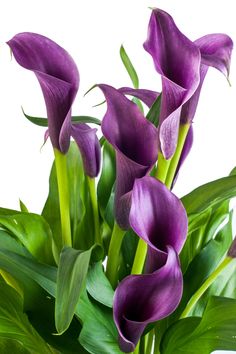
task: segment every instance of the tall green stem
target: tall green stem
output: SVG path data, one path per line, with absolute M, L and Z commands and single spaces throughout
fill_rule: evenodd
M 95 178 L 92 178 L 88 177 L 88 183 L 90 192 L 90 196 L 92 205 L 94 222 L 95 232 L 95 239 L 98 244 L 101 244 L 100 224 L 99 219 L 99 215 L 97 199 L 95 182 Z
M 146 354 L 152 354 L 153 343 L 154 335 L 155 334 L 154 329 L 150 331 L 147 335 L 147 343 L 146 350 Z
M 147 250 L 147 245 L 140 237 L 138 244 L 136 252 L 131 272 L 131 274 L 141 274 L 143 270 L 143 267 L 145 262 Z
M 120 255 L 120 251 L 123 239 L 124 236 L 126 231 L 121 229 L 115 221 L 114 225 L 110 243 L 108 253 L 107 263 L 106 274 L 112 285 L 114 289 L 117 283 L 117 276 L 119 264 Z
M 187 317 L 190 313 L 198 301 L 205 292 L 221 273 L 234 259 L 229 257 L 226 257 L 215 270 L 207 279 L 191 298 L 183 312 L 180 317 L 180 319 Z
M 167 175 L 165 182 L 166 186 L 170 189 L 175 175 L 176 171 L 181 155 L 186 138 L 190 127 L 190 124 L 188 123 L 186 124 L 181 124 L 179 130 L 179 134 L 177 147 L 175 152 L 171 160 Z
M 58 243 L 63 245 L 61 246 L 72 246 L 71 232 L 70 219 L 70 211 L 69 190 L 68 183 L 67 168 L 67 164 L 66 155 L 61 153 L 58 149 L 54 148 L 55 162 L 57 177 L 58 188 L 59 194 L 60 210 L 61 222 L 62 240 Z
M 158 159 L 158 163 L 156 172 L 155 177 L 162 182 L 165 183 L 165 182 L 167 175 L 169 167 L 170 166 L 171 160 L 166 160 L 160 151 L 159 150 Z

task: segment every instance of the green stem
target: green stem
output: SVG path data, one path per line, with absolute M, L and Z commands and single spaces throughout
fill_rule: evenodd
M 88 182 L 90 194 L 91 201 L 92 205 L 94 221 L 95 233 L 95 237 L 96 243 L 101 244 L 100 224 L 99 219 L 99 215 L 97 197 L 96 193 L 95 178 L 92 178 L 88 177 Z
M 152 354 L 153 341 L 154 337 L 154 329 L 152 330 L 148 333 L 147 345 L 146 350 L 146 354 Z
M 155 177 L 162 182 L 165 183 L 165 182 L 167 175 L 171 160 L 171 159 L 167 161 L 159 150 L 158 159 L 158 163 L 156 172 Z
M 190 124 L 188 123 L 186 124 L 181 124 L 179 130 L 179 134 L 177 147 L 175 153 L 172 158 L 171 161 L 168 171 L 168 173 L 165 182 L 167 187 L 170 189 L 175 175 L 176 171 L 181 155 L 186 138 L 190 127 Z
M 216 279 L 224 269 L 228 266 L 231 261 L 233 261 L 233 258 L 227 256 L 220 264 L 215 270 L 206 280 L 202 285 L 191 298 L 188 303 L 180 317 L 180 319 L 188 317 L 188 316 L 198 301 L 205 292 Z
M 133 353 L 134 354 L 139 354 L 139 341 Z
M 70 208 L 69 191 L 67 171 L 67 162 L 66 155 L 61 153 L 58 149 L 54 148 L 55 162 L 57 177 L 58 189 L 59 193 L 60 211 L 61 221 L 62 241 L 62 246 L 72 246 L 71 232 L 70 219 Z M 59 240 L 59 245 L 61 242 L 61 240 Z
M 147 250 L 147 245 L 140 237 L 138 244 L 136 252 L 131 272 L 131 274 L 141 274 L 143 270 L 143 267 L 145 262 Z
M 110 243 L 108 253 L 107 263 L 106 274 L 114 289 L 117 283 L 117 276 L 119 264 L 120 254 L 120 250 L 124 236 L 126 231 L 121 229 L 115 221 L 114 225 Z

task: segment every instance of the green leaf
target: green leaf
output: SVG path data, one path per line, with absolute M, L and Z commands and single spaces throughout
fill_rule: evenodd
M 136 90 L 139 86 L 139 81 L 138 76 L 134 67 L 127 53 L 122 45 L 120 49 L 120 56 L 123 63 L 132 82 L 135 89 L 136 87 Z
M 85 285 L 85 281 L 88 270 L 90 260 L 92 251 L 92 247 L 90 250 L 82 252 L 69 247 L 65 247 L 62 251 L 60 257 L 57 276 L 57 288 L 56 292 L 55 315 L 55 321 L 57 330 L 59 334 L 61 334 L 66 331 L 70 324 L 74 315 L 77 304 L 82 290 Z
M 98 200 L 100 211 L 102 215 L 103 216 L 110 197 L 115 180 L 116 176 L 116 170 L 115 153 L 113 148 L 106 140 L 103 146 L 103 162 L 101 174 L 98 184 L 97 192 L 98 196 Z
M 120 281 L 125 277 L 132 273 L 131 272 L 131 271 L 135 255 L 139 239 L 139 238 L 132 229 L 131 229 L 126 232 L 126 233 L 123 240 L 121 250 L 121 263 L 119 269 L 119 279 Z
M 159 124 L 160 109 L 161 107 L 161 98 L 162 94 L 160 94 L 155 101 L 149 111 L 146 117 L 149 121 L 153 123 L 157 128 Z
M 0 213 L 0 225 L 9 232 L 21 242 L 28 250 L 28 251 L 38 259 L 47 263 L 53 263 L 52 246 L 52 237 L 51 230 L 49 226 L 42 216 L 26 212 L 19 212 L 15 214 L 6 215 L 5 212 L 2 216 Z
M 91 302 L 87 295 L 85 291 L 80 299 L 77 309 L 76 313 L 83 323 L 82 330 L 79 337 L 79 341 L 88 352 L 92 354 L 122 354 L 118 346 L 118 334 L 115 325 L 113 321 L 112 311 L 108 307 L 102 306 L 97 306 L 99 305 Z
M 226 200 L 215 208 L 209 208 L 202 212 L 198 214 L 191 214 L 188 218 L 189 225 L 188 232 L 188 236 L 180 255 L 182 270 L 184 274 L 189 264 L 194 258 L 208 242 L 215 237 L 217 231 L 220 227 L 224 221 L 226 221 L 229 217 L 229 201 Z
M 235 196 L 236 196 L 236 176 L 229 176 L 213 181 L 201 186 L 194 190 L 190 193 L 182 198 L 181 200 L 188 214 L 188 215 L 196 213 L 200 213 L 208 208 L 216 205 L 225 200 L 227 200 Z
M 0 336 L 5 338 L 12 339 L 16 340 L 23 344 L 24 348 L 30 351 L 30 353 L 34 352 L 39 354 L 43 353 L 47 354 L 52 354 L 52 352 L 48 346 L 31 325 L 27 317 L 23 312 L 23 304 L 22 299 L 14 289 L 6 284 L 0 280 L 0 290 L 1 294 L 0 299 Z
M 212 297 L 209 301 L 205 310 L 202 318 L 196 317 L 192 317 L 180 320 L 174 324 L 167 330 L 161 343 L 161 354 L 181 354 L 185 353 L 192 354 L 209 354 L 215 350 L 236 350 L 236 338 L 235 334 L 236 322 L 236 300 L 222 297 Z
M 102 304 L 111 308 L 112 308 L 113 304 L 114 291 L 104 272 L 102 264 L 102 262 L 97 262 L 90 266 L 87 277 L 86 288 L 89 294 L 97 301 Z
M 8 250 L 6 249 L 0 249 L 0 267 L 2 268 L 11 274 L 17 278 L 15 279 L 21 279 L 20 282 L 24 282 L 26 278 L 25 276 L 32 279 L 51 295 L 55 297 L 56 291 L 56 286 L 57 268 L 41 263 L 37 262 L 36 260 Z M 26 290 L 27 288 L 27 282 L 26 284 Z
M 22 272 L 21 265 L 15 265 L 13 260 L 11 257 L 16 254 L 23 256 L 27 258 L 32 258 L 31 254 L 17 241 L 5 231 L 0 231 L 0 268 L 12 276 L 18 283 L 21 289 L 23 289 L 24 297 L 24 306 L 26 310 L 30 310 L 35 308 L 36 303 L 40 300 L 42 292 L 40 288 L 34 281 L 30 279 Z
M 1 337 L 0 340 L 0 353 L 9 353 L 26 354 L 30 354 L 30 352 L 25 348 L 24 348 L 23 344 L 20 343 L 16 340 L 4 338 Z
M 183 296 L 180 304 L 175 314 L 176 316 L 180 315 L 189 300 L 192 296 L 210 275 L 217 267 L 229 248 L 232 241 L 232 225 L 229 221 L 217 234 L 215 238 L 209 241 L 206 245 L 197 256 L 193 259 L 184 275 L 184 287 Z M 198 313 L 202 314 L 202 311 L 205 307 L 209 297 L 206 292 L 205 295 L 199 302 L 197 314 Z M 196 313 L 194 310 L 194 316 Z M 213 295 L 212 293 L 209 295 Z
M 98 125 L 101 125 L 101 121 L 98 119 L 93 117 L 87 116 L 72 116 L 71 118 L 73 123 L 75 124 L 84 123 L 90 123 Z M 32 123 L 39 126 L 44 127 L 48 127 L 48 120 L 47 118 L 35 117 L 29 115 L 24 112 L 23 108 L 22 107 L 22 111 L 25 117 Z
M 83 326 L 79 338 L 80 342 L 89 353 L 96 354 L 122 354 L 118 346 L 118 334 L 114 323 L 111 309 L 104 306 L 99 306 L 91 301 L 87 296 L 85 291 L 84 291 L 78 302 L 76 309 L 76 316 L 83 321 Z M 30 260 L 23 256 L 18 255 L 12 252 L 4 251 L 8 253 L 8 256 L 16 266 L 21 267 L 21 271 L 35 281 L 52 296 L 55 297 L 56 293 L 56 278 L 57 268 L 42 264 L 32 259 Z M 1 251 L 0 253 L 0 261 L 1 259 Z

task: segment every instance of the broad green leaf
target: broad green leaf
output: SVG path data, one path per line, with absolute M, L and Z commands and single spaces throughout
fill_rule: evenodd
M 109 199 L 112 191 L 116 176 L 116 172 L 115 153 L 113 147 L 106 141 L 103 146 L 103 162 L 101 174 L 98 184 L 97 192 L 98 198 L 99 208 L 102 215 L 103 217 Z
M 99 306 L 88 299 L 85 291 L 84 291 L 78 302 L 75 315 L 82 320 L 83 324 L 79 339 L 84 348 L 90 353 L 95 354 L 122 354 L 118 346 L 118 336 L 116 328 L 114 324 L 111 309 L 104 306 Z M 8 252 L 8 255 L 17 266 L 21 267 L 21 271 L 36 282 L 51 295 L 55 298 L 56 292 L 56 286 L 57 268 L 45 265 L 40 263 L 35 260 L 30 260 L 25 257 L 16 254 L 12 252 Z M 1 251 L 0 253 L 0 260 L 1 258 Z
M 87 296 L 86 292 L 84 292 L 80 299 L 78 304 L 76 313 L 78 317 L 82 320 L 83 326 L 79 337 L 79 341 L 88 352 L 92 354 L 122 354 L 118 346 L 118 334 L 115 325 L 113 321 L 112 311 L 108 307 L 102 306 L 98 306 L 98 304 L 92 303 Z
M 52 237 L 51 230 L 49 226 L 42 216 L 26 212 L 20 212 L 16 214 L 5 215 L 7 214 L 0 215 L 0 225 L 15 237 L 27 248 L 30 253 L 38 259 L 47 263 L 53 263 L 52 246 Z
M 16 340 L 4 338 L 2 336 L 0 339 L 0 353 L 9 353 L 26 354 L 30 354 L 30 352 L 25 348 L 24 348 L 23 344 L 22 344 Z
M 175 311 L 174 317 L 180 315 L 189 300 L 192 296 L 210 275 L 217 267 L 229 248 L 231 244 L 232 240 L 232 233 L 231 222 L 229 222 L 220 230 L 214 239 L 210 240 L 197 256 L 193 259 L 184 275 L 184 287 L 183 296 L 180 304 L 176 312 Z M 204 300 L 200 299 L 198 309 L 198 313 L 204 309 L 208 300 L 209 295 L 202 297 Z M 218 295 L 216 292 L 214 295 Z M 196 312 L 193 313 L 196 315 Z
M 114 291 L 104 272 L 103 265 L 102 267 L 102 262 L 97 262 L 90 266 L 87 277 L 86 288 L 89 294 L 97 301 L 108 307 L 112 308 L 113 304 Z
M 205 310 L 202 318 L 196 317 L 192 317 L 180 320 L 175 323 L 167 330 L 161 343 L 161 354 L 181 354 L 185 353 L 192 354 L 209 354 L 215 350 L 236 350 L 236 337 L 235 333 L 236 323 L 236 300 L 222 297 L 212 297 L 209 301 Z
M 87 116 L 72 116 L 72 122 L 76 124 L 81 123 L 92 123 L 97 125 L 101 125 L 101 121 L 98 119 L 93 117 Z M 47 118 L 35 117 L 29 115 L 24 112 L 23 108 L 22 107 L 22 111 L 25 117 L 32 123 L 42 127 L 48 127 L 48 120 Z
M 202 212 L 198 214 L 191 214 L 188 219 L 189 223 L 188 236 L 180 255 L 182 270 L 184 274 L 189 264 L 194 258 L 208 242 L 215 237 L 217 229 L 221 227 L 223 221 L 226 221 L 229 217 L 229 201 L 225 200 L 220 206 L 217 205 L 218 208 L 209 208 Z
M 228 176 L 208 183 L 201 186 L 194 190 L 190 193 L 182 198 L 181 200 L 188 214 L 188 215 L 201 212 L 222 202 L 236 196 L 236 176 Z
M 66 331 L 70 324 L 74 315 L 77 304 L 82 291 L 85 285 L 85 280 L 87 275 L 92 249 L 85 251 L 79 251 L 69 247 L 65 247 L 62 251 L 60 255 L 60 259 L 58 267 L 57 280 L 56 300 L 55 307 L 55 321 L 57 330 L 59 334 L 60 334 Z
M 122 45 L 120 49 L 120 56 L 123 63 L 132 82 L 135 89 L 136 87 L 136 90 L 139 86 L 139 81 L 137 73 L 127 53 Z
M 125 277 L 132 273 L 131 272 L 131 271 L 135 255 L 137 246 L 138 244 L 139 238 L 132 229 L 131 229 L 126 232 L 126 233 L 123 240 L 121 250 L 121 260 L 119 272 L 119 279 L 120 281 Z
M 27 251 L 25 247 L 6 232 L 4 231 L 0 231 L 0 268 L 4 271 L 12 276 L 16 280 L 20 287 L 23 291 L 24 295 L 24 308 L 27 310 L 31 310 L 36 307 L 37 301 L 40 301 L 42 295 L 42 291 L 38 285 L 34 281 L 30 279 L 23 273 L 21 269 L 21 265 L 18 264 L 16 265 L 11 257 L 12 254 L 16 254 L 32 259 L 31 254 Z
M 0 336 L 5 338 L 12 339 L 16 340 L 23 344 L 24 348 L 28 350 L 31 353 L 39 354 L 43 353 L 47 354 L 53 354 L 49 347 L 34 329 L 30 323 L 27 317 L 23 312 L 23 303 L 22 299 L 14 289 L 6 284 L 0 280 L 0 294 L 1 292 L 0 301 Z
M 160 109 L 161 107 L 161 98 L 162 94 L 160 94 L 155 101 L 149 111 L 146 117 L 149 121 L 153 123 L 157 128 L 159 124 Z

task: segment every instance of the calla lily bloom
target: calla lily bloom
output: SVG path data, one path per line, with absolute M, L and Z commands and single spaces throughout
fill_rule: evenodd
M 187 229 L 187 216 L 184 208 L 180 200 L 159 181 L 151 177 L 146 177 L 136 180 L 132 192 L 132 200 L 129 220 L 132 228 L 148 245 L 148 258 L 146 268 L 146 274 L 140 275 L 131 275 L 125 278 L 118 286 L 115 293 L 114 304 L 114 318 L 119 334 L 119 341 L 121 349 L 125 352 L 133 351 L 144 329 L 148 323 L 157 321 L 167 316 L 173 312 L 179 304 L 182 294 L 183 281 L 178 256 L 186 239 Z
M 191 123 L 195 115 L 202 86 L 209 67 L 214 67 L 228 77 L 229 75 L 231 55 L 233 47 L 233 43 L 230 37 L 225 34 L 210 34 L 202 37 L 191 43 L 177 28 L 171 16 L 159 9 L 155 9 L 152 13 L 149 25 L 149 29 L 148 38 L 143 47 L 152 55 L 156 69 L 162 76 L 163 87 L 160 126 L 159 130 L 160 138 L 160 147 L 165 157 L 168 158 L 173 154 L 176 144 L 179 124 Z M 159 94 L 153 91 L 122 88 L 121 90 L 126 94 L 130 94 L 140 99 L 147 104 L 150 108 Z M 193 142 L 193 132 L 191 127 L 186 139 L 182 155 L 177 170 L 178 171 L 190 150 Z M 186 93 L 188 100 L 185 95 L 181 105 L 181 110 L 177 109 L 177 97 L 173 94 L 176 87 L 180 90 L 179 86 L 187 89 Z M 187 84 L 181 83 L 182 74 L 186 76 Z M 165 106 L 168 100 L 169 106 Z M 201 54 L 197 56 L 197 51 Z M 170 100 L 174 101 L 171 104 Z
M 180 32 L 170 15 L 163 11 L 158 9 L 154 9 L 149 22 L 148 37 L 144 45 L 145 50 L 149 52 L 153 59 L 156 70 L 162 77 L 162 96 L 159 131 L 159 147 L 166 159 L 168 159 L 174 154 L 177 143 L 180 120 L 180 116 L 182 107 L 195 92 L 200 82 L 200 53 L 196 45 Z
M 81 152 L 85 167 L 85 171 L 90 177 L 94 177 L 98 174 L 100 161 L 99 143 L 95 135 L 95 130 L 84 124 L 71 124 L 71 111 L 72 105 L 79 87 L 79 73 L 76 64 L 70 55 L 61 47 L 56 43 L 48 38 L 35 33 L 24 32 L 16 35 L 7 43 L 11 49 L 14 56 L 19 65 L 35 73 L 42 90 L 47 110 L 48 124 L 48 131 L 53 147 L 57 149 L 63 154 L 68 151 L 70 143 L 70 138 L 72 135 L 78 145 Z
M 188 39 L 179 31 L 170 15 L 163 11 L 158 9 L 154 9 L 151 16 L 148 33 L 148 37 L 143 47 L 151 54 L 157 72 L 161 74 L 163 87 L 159 134 L 160 149 L 166 159 L 170 158 L 173 154 L 175 150 L 177 140 L 179 124 L 182 123 L 191 122 L 195 114 L 202 85 L 209 66 L 214 67 L 222 72 L 225 76 L 229 75 L 230 62 L 233 43 L 229 36 L 222 34 L 213 34 L 207 35 L 193 42 Z
M 182 296 L 183 280 L 178 258 L 176 253 L 173 248 L 167 246 L 166 250 L 167 254 L 166 263 L 160 268 L 151 274 L 137 275 L 132 275 L 125 278 L 118 286 L 115 292 L 114 303 L 114 318 L 119 334 L 119 344 L 122 351 L 128 353 L 133 352 L 145 328 L 149 323 L 158 321 L 172 313 L 178 305 Z
M 105 137 L 114 148 L 116 152 L 116 167 L 117 165 L 115 200 L 115 215 L 118 225 L 123 229 L 129 228 L 129 222 L 128 218 L 129 214 L 131 193 L 135 179 L 145 176 L 151 169 L 157 159 L 157 130 L 143 115 L 137 106 L 116 89 L 108 85 L 100 84 L 99 87 L 104 93 L 107 103 L 107 110 L 102 122 L 102 131 Z

